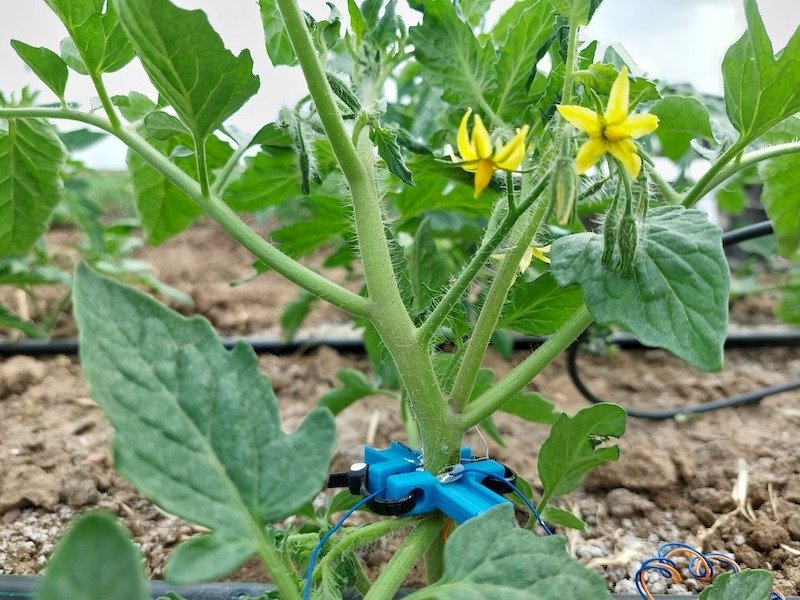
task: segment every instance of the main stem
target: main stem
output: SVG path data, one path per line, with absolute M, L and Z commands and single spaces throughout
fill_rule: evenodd
M 395 361 L 409 399 L 409 404 L 419 428 L 428 471 L 437 472 L 458 459 L 461 433 L 456 426 L 456 418 L 445 401 L 437 380 L 426 344 L 419 343 L 416 338 L 416 328 L 404 305 L 398 288 L 386 238 L 378 191 L 374 179 L 374 159 L 371 144 L 363 144 L 360 154 L 346 128 L 332 91 L 296 0 L 276 0 L 286 28 L 317 109 L 318 115 L 351 190 L 357 236 L 371 309 L 369 317 Z

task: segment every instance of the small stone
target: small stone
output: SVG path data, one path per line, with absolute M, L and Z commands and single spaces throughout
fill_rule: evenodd
M 32 506 L 42 507 L 52 511 L 57 504 L 60 497 L 61 486 L 58 478 L 35 465 L 22 465 L 9 468 L 0 488 L 0 514 L 14 508 Z
M 63 491 L 66 502 L 71 506 L 76 508 L 88 505 L 96 501 L 98 497 L 98 492 L 95 483 L 91 477 L 80 474 L 76 476 L 71 477 L 64 482 Z
M 800 474 L 791 475 L 787 480 L 787 482 L 782 494 L 782 497 L 789 502 L 800 503 Z
M 22 512 L 19 508 L 15 508 L 8 511 L 3 515 L 2 520 L 2 524 L 10 524 L 17 520 L 21 516 Z
M 608 493 L 606 499 L 610 514 L 619 518 L 631 517 L 635 515 L 646 514 L 656 509 L 655 504 L 645 497 L 624 488 L 617 488 Z
M 800 541 L 800 513 L 796 513 L 791 515 L 787 523 L 787 530 L 789 534 L 794 541 Z
M 12 394 L 19 394 L 23 392 L 30 386 L 41 382 L 47 372 L 45 365 L 41 362 L 33 358 L 25 356 L 16 356 L 5 361 L 0 372 L 0 399 L 8 396 Z
M 768 552 L 780 546 L 780 544 L 786 544 L 790 541 L 788 531 L 771 520 L 761 518 L 754 524 L 752 533 L 748 537 L 749 544 L 756 549 L 764 552 Z

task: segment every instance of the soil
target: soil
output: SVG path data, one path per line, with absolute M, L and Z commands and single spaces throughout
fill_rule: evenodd
M 749 407 L 719 411 L 692 419 L 655 422 L 631 419 L 621 443 L 622 458 L 589 474 L 580 490 L 561 500 L 561 505 L 582 517 L 590 525 L 585 532 L 566 532 L 571 553 L 607 577 L 611 592 L 633 593 L 632 576 L 641 561 L 654 554 L 660 542 L 679 540 L 710 550 L 725 551 L 745 566 L 772 569 L 776 578 L 776 589 L 787 595 L 800 593 L 800 407 L 800 392 L 790 392 Z M 18 357 L 0 360 L 0 574 L 38 574 L 60 533 L 79 512 L 98 506 L 117 514 L 143 549 L 150 577 L 161 577 L 166 557 L 177 544 L 199 530 L 163 512 L 139 495 L 114 471 L 107 442 L 112 432 L 101 411 L 91 401 L 76 359 L 65 357 L 41 359 Z M 277 336 L 280 308 L 297 290 L 272 272 L 233 288 L 228 282 L 248 276 L 253 259 L 209 224 L 202 224 L 158 249 L 144 249 L 139 256 L 153 263 L 161 280 L 193 295 L 198 310 L 223 334 L 255 333 Z M 714 374 L 697 373 L 663 352 L 621 353 L 617 358 L 581 357 L 582 375 L 598 396 L 637 407 L 667 407 L 709 400 L 800 378 L 800 353 L 795 349 L 750 349 L 727 352 L 725 371 Z M 369 368 L 364 360 L 323 348 L 306 355 L 260 358 L 262 369 L 272 378 L 286 430 L 292 430 L 321 395 L 336 384 L 335 372 L 342 367 Z M 339 442 L 332 470 L 341 470 L 358 460 L 364 443 L 382 446 L 405 435 L 395 402 L 384 398 L 369 398 L 338 416 Z M 536 481 L 537 452 L 548 428 L 500 414 L 495 418 L 507 447 L 489 442 L 490 453 L 529 480 Z M 568 379 L 563 361 L 559 360 L 542 373 L 533 386 L 565 411 L 573 413 L 586 405 Z M 321 335 L 346 330 L 346 316 L 320 303 L 308 319 L 306 333 Z M 731 312 L 741 326 L 770 324 L 770 299 L 735 304 Z M 370 571 L 376 571 L 390 556 L 398 541 L 391 539 L 366 550 L 362 556 Z M 680 585 L 652 584 L 657 593 L 697 592 L 696 582 L 689 580 Z M 257 565 L 248 564 L 234 577 L 254 581 L 264 578 Z M 498 375 L 510 367 L 496 355 L 488 359 Z M 59 321 L 59 335 L 75 334 L 70 318 Z M 479 437 L 471 432 L 467 440 L 477 451 L 483 446 Z M 37 300 L 45 305 L 57 302 L 57 292 Z M 71 232 L 56 232 L 66 249 Z M 422 574 L 416 571 L 407 583 L 418 583 Z M 738 482 L 739 502 L 731 495 Z M 525 356 L 514 355 L 512 365 Z M 342 282 L 345 273 L 333 274 Z

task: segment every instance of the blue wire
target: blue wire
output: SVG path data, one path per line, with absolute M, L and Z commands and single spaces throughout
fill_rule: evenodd
M 333 526 L 321 539 L 311 554 L 309 559 L 303 593 L 303 600 L 310 600 L 312 588 L 312 577 L 315 564 L 318 556 L 325 544 L 343 525 L 348 518 L 357 510 L 377 497 L 383 490 L 379 490 L 362 499 L 358 502 L 346 512 L 342 516 Z
M 553 532 L 543 520 L 535 507 L 529 498 L 524 494 L 512 483 L 506 479 L 498 476 L 491 476 L 491 479 L 495 479 L 504 482 L 525 504 L 541 526 L 543 528 L 547 535 L 553 535 Z

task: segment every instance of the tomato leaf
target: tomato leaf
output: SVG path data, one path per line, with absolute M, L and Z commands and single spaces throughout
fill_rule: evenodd
M 179 551 L 166 570 L 173 580 L 182 582 L 197 578 L 210 579 L 226 574 L 266 542 L 263 526 L 292 514 L 314 497 L 326 481 L 335 437 L 335 427 L 331 413 L 323 408 L 312 411 L 292 435 L 282 433 L 277 402 L 268 378 L 260 372 L 253 348 L 242 342 L 227 352 L 208 321 L 198 317 L 187 319 L 140 292 L 93 273 L 83 264 L 76 270 L 74 294 L 75 314 L 81 337 L 81 363 L 95 400 L 103 409 L 116 431 L 113 443 L 116 468 L 143 494 L 171 513 L 210 529 L 211 533 Z M 193 560 L 206 555 L 202 574 L 185 557 L 191 553 Z

